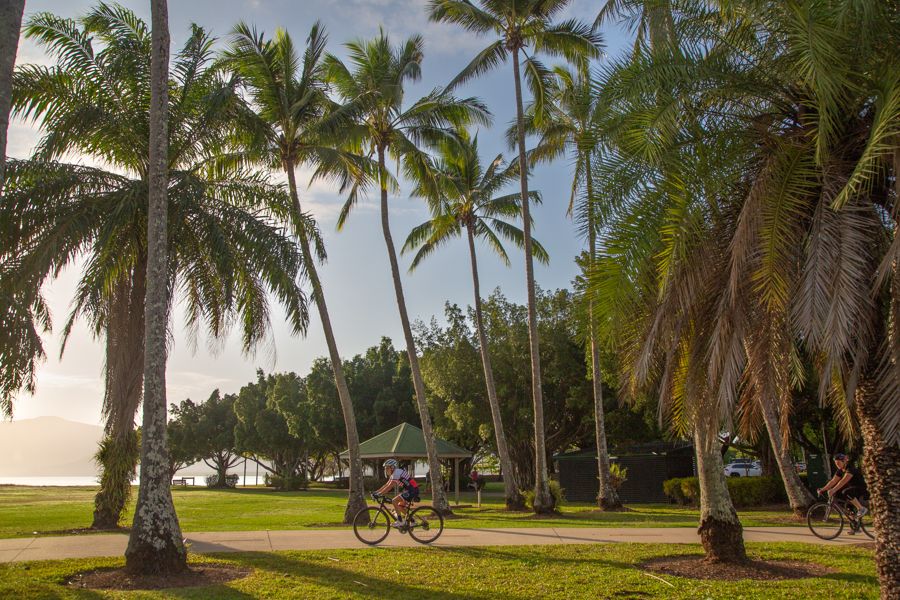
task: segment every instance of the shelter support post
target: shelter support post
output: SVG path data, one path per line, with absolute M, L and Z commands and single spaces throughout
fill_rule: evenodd
M 459 458 L 455 458 L 455 466 L 454 470 L 455 476 L 455 504 L 459 505 Z

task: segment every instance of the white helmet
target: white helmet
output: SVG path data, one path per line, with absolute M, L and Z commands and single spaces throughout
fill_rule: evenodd
M 390 467 L 395 468 L 397 468 L 398 464 L 397 460 L 392 458 L 388 458 L 383 464 L 383 467 L 386 468 Z

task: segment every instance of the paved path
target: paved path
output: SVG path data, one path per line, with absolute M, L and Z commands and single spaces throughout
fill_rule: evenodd
M 445 530 L 435 546 L 486 546 L 636 542 L 649 543 L 700 543 L 695 528 L 518 528 L 474 529 L 452 528 Z M 365 548 L 348 529 L 324 530 L 202 532 L 186 534 L 191 552 L 200 553 Z M 4 563 L 37 560 L 123 556 L 127 543 L 127 534 L 85 534 L 59 537 L 37 537 L 0 540 L 0 562 Z M 833 541 L 820 540 L 803 527 L 749 527 L 744 529 L 744 539 L 750 542 L 777 542 L 786 541 L 833 545 L 843 545 L 869 541 L 866 537 L 844 535 Z M 419 545 L 407 536 L 393 531 L 379 547 L 409 547 Z

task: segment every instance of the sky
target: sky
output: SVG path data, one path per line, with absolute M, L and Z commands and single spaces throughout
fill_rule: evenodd
M 411 85 L 406 96 L 411 102 L 453 78 L 490 39 L 477 37 L 453 25 L 428 23 L 425 0 L 168 0 L 173 53 L 185 41 L 191 23 L 198 23 L 223 39 L 237 21 L 247 21 L 268 34 L 281 26 L 301 45 L 315 20 L 321 20 L 329 37 L 328 50 L 342 58 L 344 41 L 375 36 L 382 27 L 397 44 L 411 34 L 422 34 L 426 43 L 421 82 Z M 380 222 L 377 197 L 362 199 L 342 231 L 336 231 L 337 214 L 345 199 L 328 183 L 318 183 L 301 190 L 301 204 L 317 218 L 329 255 L 320 272 L 340 354 L 348 358 L 378 343 L 382 336 L 391 337 L 399 350 L 403 339 Z M 255 370 L 294 371 L 304 376 L 315 358 L 328 354 L 320 323 L 312 306 L 307 336 L 292 336 L 280 307 L 272 309 L 270 338 L 252 355 L 242 354 L 239 336 L 234 332 L 222 341 L 211 341 L 202 335 L 194 345 L 185 333 L 183 313 L 176 299 L 167 372 L 167 401 L 205 400 L 215 388 L 229 394 L 255 378 Z M 80 272 L 75 264 L 45 286 L 56 330 L 44 338 L 48 357 L 38 370 L 35 395 L 22 394 L 14 404 L 14 420 L 50 415 L 92 424 L 101 424 L 103 345 L 82 322 L 74 329 L 62 359 L 59 355 L 59 331 L 67 316 Z M 569 288 L 577 270 L 573 259 L 584 245 L 566 214 L 571 180 L 571 163 L 564 160 L 537 167 L 529 185 L 543 194 L 543 204 L 534 208 L 534 236 L 549 250 L 550 265 L 535 264 L 536 283 L 544 289 Z M 411 257 L 401 256 L 404 289 L 411 320 L 442 320 L 444 303 L 472 304 L 472 286 L 465 240 L 457 240 L 433 255 L 413 273 L 405 273 Z M 512 159 L 503 134 L 515 113 L 512 68 L 508 64 L 460 88 L 457 94 L 479 96 L 495 115 L 493 127 L 479 131 L 479 143 L 484 163 L 500 153 Z M 478 248 L 482 294 L 499 287 L 510 300 L 525 303 L 524 259 L 514 248 L 507 248 L 513 263 L 508 267 L 482 247 Z M 389 199 L 392 234 L 398 247 L 414 226 L 426 221 L 429 214 L 420 200 L 409 198 L 409 185 L 403 185 L 400 192 Z M 88 0 L 27 0 L 25 17 L 44 10 L 70 19 L 85 14 L 95 3 Z M 40 134 L 38 123 L 11 122 L 7 152 L 10 157 L 28 158 Z M 629 33 L 615 24 L 602 28 L 607 57 L 614 57 L 629 47 Z M 16 63 L 50 63 L 50 58 L 33 41 L 21 39 Z M 574 17 L 592 22 L 603 2 L 575 0 L 560 20 Z M 149 1 L 121 1 L 149 23 Z

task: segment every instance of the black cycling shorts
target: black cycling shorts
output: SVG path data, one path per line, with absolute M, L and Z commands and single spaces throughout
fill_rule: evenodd
M 861 501 L 869 498 L 868 490 L 865 488 L 860 488 L 856 486 L 847 486 L 837 492 L 837 496 L 843 499 L 850 500 L 848 499 L 854 498 Z
M 405 489 L 400 495 L 402 499 L 408 502 L 416 502 L 420 501 L 419 490 L 411 487 L 410 489 Z

